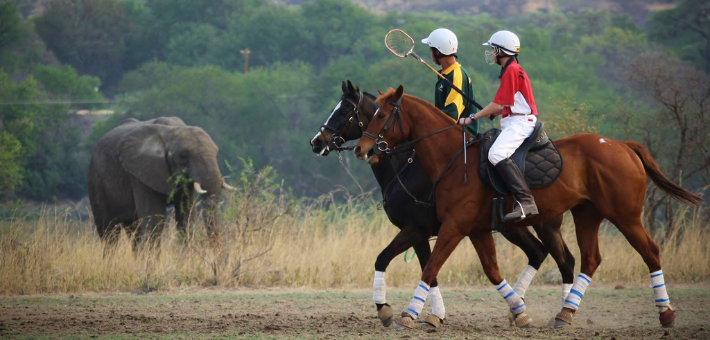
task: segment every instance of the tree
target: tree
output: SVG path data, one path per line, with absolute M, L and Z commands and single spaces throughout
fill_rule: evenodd
M 50 49 L 62 63 L 70 65 L 81 73 L 99 77 L 105 85 L 110 86 L 116 83 L 121 77 L 123 58 L 126 51 L 126 39 L 130 36 L 131 24 L 120 0 L 68 0 L 66 1 L 54 1 L 49 3 L 44 14 L 36 19 L 36 30 Z
M 20 142 L 11 134 L 2 130 L 0 125 L 0 164 L 4 164 L 0 169 L 0 198 L 9 194 L 12 194 L 20 185 L 23 179 L 22 175 L 23 169 L 19 164 L 19 160 L 22 148 Z
M 681 0 L 675 8 L 654 13 L 649 20 L 647 25 L 649 39 L 667 47 L 682 59 L 691 61 L 710 74 L 710 2 L 703 0 Z
M 689 186 L 699 188 L 710 181 L 710 76 L 691 66 L 682 64 L 673 58 L 662 54 L 654 53 L 639 54 L 632 62 L 628 71 L 629 82 L 644 94 L 651 105 L 653 111 L 636 114 L 627 114 L 622 116 L 623 125 L 631 129 L 629 135 L 641 138 L 646 146 L 659 163 L 671 180 Z M 676 208 L 667 196 L 659 194 L 657 188 L 652 187 L 647 195 L 649 202 L 649 223 L 654 234 L 658 229 L 655 219 L 657 211 L 663 211 L 668 225 L 667 233 L 673 233 L 678 225 L 674 220 Z
M 13 160 L 8 163 L 3 163 L 3 172 L 10 177 L 2 179 L 4 194 L 15 189 L 20 196 L 46 200 L 66 197 L 77 199 L 84 195 L 86 186 L 85 175 L 88 164 L 88 159 L 81 149 L 81 135 L 78 127 L 69 120 L 70 104 L 48 105 L 42 102 L 60 99 L 72 99 L 71 95 L 90 95 L 90 98 L 102 98 L 94 89 L 99 83 L 98 79 L 86 76 L 80 76 L 69 66 L 58 68 L 50 66 L 42 66 L 22 82 L 14 82 L 7 73 L 0 71 L 0 97 L 4 103 L 0 107 L 0 133 L 2 137 L 0 149 L 0 158 Z
M 44 52 L 43 46 L 36 41 L 32 23 L 23 20 L 14 2 L 8 1 L 0 2 L 0 69 L 13 74 L 26 72 L 40 62 Z

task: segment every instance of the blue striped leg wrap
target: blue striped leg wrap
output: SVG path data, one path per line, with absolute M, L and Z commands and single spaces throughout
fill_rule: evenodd
M 430 286 L 422 281 L 421 280 L 416 289 L 413 297 L 406 312 L 414 319 L 416 319 L 422 311 L 430 290 Z
M 522 299 L 513 289 L 507 282 L 505 279 L 500 284 L 496 285 L 496 289 L 507 302 L 512 313 L 516 315 L 523 313 L 526 309 L 525 305 Z
M 663 275 L 662 270 L 660 270 L 650 274 L 652 287 L 654 291 L 655 305 L 661 307 L 666 307 L 670 305 L 669 297 L 666 288 Z
M 578 309 L 582 299 L 591 281 L 590 277 L 582 273 L 580 273 L 575 280 L 573 285 L 571 289 L 564 302 L 563 308 L 569 308 L 574 310 Z

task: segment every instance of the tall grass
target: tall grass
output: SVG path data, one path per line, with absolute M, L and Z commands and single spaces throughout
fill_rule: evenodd
M 294 201 L 279 189 L 260 191 L 246 186 L 236 194 L 225 197 L 220 237 L 216 242 L 207 239 L 200 223 L 195 223 L 186 235 L 179 234 L 174 227 L 166 229 L 158 247 L 143 246 L 133 251 L 130 236 L 123 234 L 115 247 L 106 249 L 94 230 L 92 222 L 69 218 L 70 213 L 43 210 L 39 217 L 6 220 L 0 230 L 0 294 L 63 293 L 93 291 L 138 291 L 171 290 L 203 286 L 236 287 L 241 286 L 258 287 L 365 288 L 371 287 L 376 256 L 399 231 L 388 222 L 385 212 L 377 209 L 374 202 L 364 199 L 332 200 L 329 195 L 318 201 Z M 710 232 L 706 225 L 708 217 L 702 207 L 680 211 L 684 226 L 674 235 L 660 243 L 665 277 L 668 282 L 697 282 L 710 280 Z M 647 283 L 648 271 L 640 257 L 612 225 L 604 225 L 599 238 L 603 262 L 594 277 L 595 282 L 626 283 Z M 465 238 L 439 273 L 439 282 L 446 286 L 489 285 L 470 241 Z M 523 252 L 495 234 L 498 262 L 504 277 L 513 282 L 527 262 Z M 411 287 L 419 280 L 421 271 L 417 262 L 404 263 L 401 255 L 393 260 L 387 271 L 388 286 Z M 564 238 L 577 257 L 577 271 L 580 263 L 571 216 L 565 216 Z M 554 283 L 555 262 L 548 258 L 535 282 Z

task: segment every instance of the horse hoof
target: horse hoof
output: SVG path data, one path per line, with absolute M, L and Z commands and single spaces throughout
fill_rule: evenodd
M 412 317 L 405 313 L 402 313 L 406 315 L 404 315 L 397 319 L 395 323 L 395 329 L 401 330 L 406 329 L 413 329 L 415 326 L 414 319 L 413 321 Z
M 547 324 L 547 327 L 551 328 L 555 328 L 554 327 L 556 320 L 553 316 L 552 319 L 551 317 Z
M 532 319 L 527 313 L 523 312 L 523 313 L 516 315 L 515 316 L 515 325 L 520 328 L 526 328 L 530 326 L 532 322 Z
M 390 305 L 383 305 L 378 311 L 378 319 L 383 323 L 381 324 L 385 327 L 390 327 L 394 319 L 393 318 L 393 311 Z
M 669 309 L 659 314 L 659 320 L 663 328 L 671 328 L 674 326 L 674 322 L 676 317 L 676 312 L 671 309 Z
M 437 316 L 432 314 L 433 315 L 428 315 L 421 323 L 420 321 L 420 326 L 430 328 L 438 328 L 442 326 L 443 320 L 441 319 Z
M 556 328 L 562 328 L 568 326 L 572 324 L 573 313 L 567 309 L 563 309 L 561 312 L 556 315 L 555 320 L 553 327 Z
M 566 327 L 571 325 L 571 323 L 569 323 L 563 320 L 555 319 L 554 323 L 553 328 L 557 329 Z
M 515 318 L 514 314 L 510 311 L 509 310 L 508 317 L 509 325 L 510 327 L 514 326 L 515 322 Z

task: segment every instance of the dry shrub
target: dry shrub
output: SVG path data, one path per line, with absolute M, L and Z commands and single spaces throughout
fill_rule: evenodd
M 154 247 L 144 246 L 133 252 L 130 236 L 123 234 L 114 248 L 105 250 L 90 221 L 79 221 L 69 217 L 71 213 L 45 210 L 37 217 L 5 220 L 0 227 L 0 294 L 62 293 L 92 291 L 137 291 L 170 290 L 204 286 L 235 287 L 241 286 L 256 287 L 371 288 L 375 258 L 399 231 L 390 224 L 384 212 L 377 209 L 373 201 L 361 198 L 332 199 L 330 195 L 315 201 L 295 201 L 277 185 L 256 174 L 249 183 L 243 184 L 238 192 L 224 197 L 219 239 L 213 242 L 207 238 L 200 223 L 193 225 L 185 238 L 172 227 L 164 232 L 160 246 Z M 664 271 L 667 282 L 690 282 L 707 281 L 710 277 L 710 246 L 706 212 L 701 208 L 688 208 L 678 213 L 684 227 L 660 244 Z M 599 238 L 603 262 L 594 277 L 595 282 L 648 283 L 648 271 L 641 258 L 612 225 L 604 225 Z M 465 238 L 439 273 L 439 280 L 444 286 L 489 285 L 473 248 Z M 503 276 L 513 282 L 527 263 L 523 252 L 496 234 L 498 262 Z M 388 286 L 414 287 L 420 278 L 421 272 L 417 260 L 405 264 L 400 254 L 387 269 Z M 577 258 L 577 272 L 580 263 L 571 216 L 565 216 L 563 235 Z M 537 283 L 555 283 L 555 262 L 548 258 L 536 278 Z

